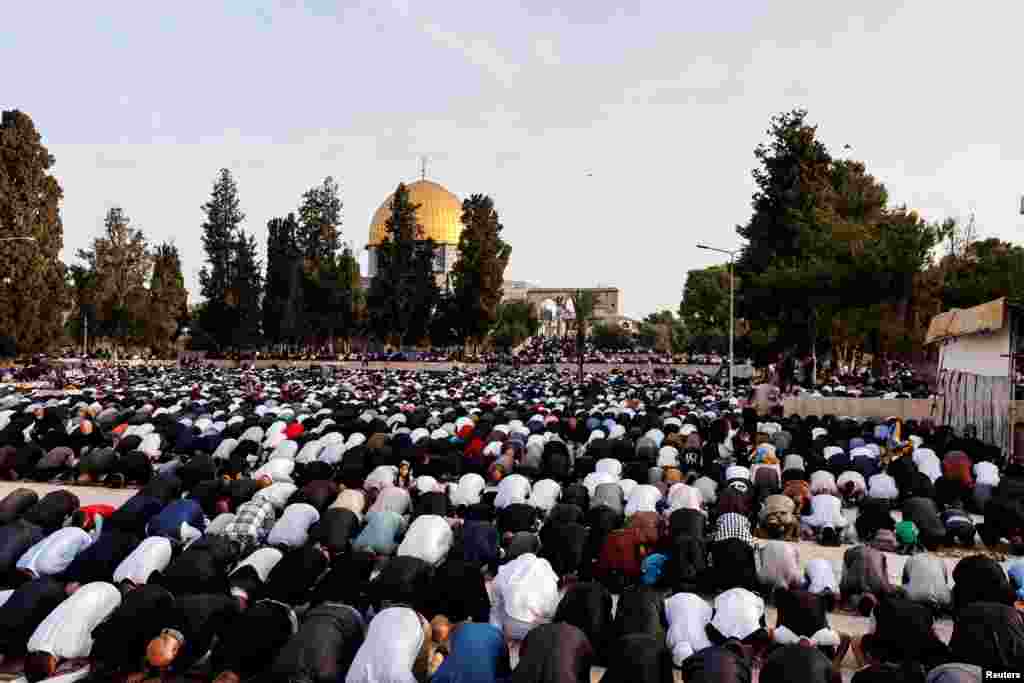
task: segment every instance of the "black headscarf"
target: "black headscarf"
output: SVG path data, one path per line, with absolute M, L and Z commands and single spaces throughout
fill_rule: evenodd
M 950 646 L 951 654 L 955 661 L 977 665 L 987 670 L 1004 671 L 1024 671 L 1024 618 L 1015 608 L 998 603 L 976 602 L 958 611 Z
M 798 645 L 786 645 L 778 648 L 767 658 L 761 670 L 759 680 L 765 683 L 789 683 L 795 681 L 802 683 L 831 683 L 833 675 L 833 668 L 831 662 L 816 648 L 805 647 Z
M 572 625 L 583 631 L 596 651 L 596 658 L 602 663 L 606 658 L 606 646 L 612 622 L 613 604 L 611 593 L 601 584 L 594 582 L 575 584 L 567 591 L 558 606 L 554 620 Z
M 631 634 L 620 639 L 612 646 L 607 670 L 601 679 L 601 683 L 672 683 L 674 679 L 671 655 L 665 646 L 663 639 L 644 634 Z
M 539 626 L 531 630 L 522 645 L 519 662 L 513 673 L 512 683 L 589 683 L 594 651 L 585 634 L 575 626 L 563 623 L 552 623 Z
M 752 676 L 752 666 L 749 658 L 738 641 L 730 641 L 722 645 L 703 649 L 685 660 L 681 666 L 683 680 L 687 683 L 750 683 Z

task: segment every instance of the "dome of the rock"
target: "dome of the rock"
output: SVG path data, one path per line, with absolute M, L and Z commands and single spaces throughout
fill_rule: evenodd
M 457 246 L 462 228 L 461 219 L 462 205 L 458 197 L 436 182 L 423 179 L 405 185 L 408 189 L 410 203 L 420 206 L 417 210 L 417 222 L 422 228 L 422 239 L 431 239 L 439 245 Z M 387 237 L 386 225 L 391 209 L 392 195 L 389 195 L 374 214 L 370 225 L 368 247 L 378 246 Z

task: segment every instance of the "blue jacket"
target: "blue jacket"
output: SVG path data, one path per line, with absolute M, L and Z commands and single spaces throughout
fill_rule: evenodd
M 204 514 L 200 503 L 193 499 L 180 499 L 172 502 L 151 519 L 147 528 L 147 535 L 152 536 L 160 536 L 176 540 L 181 540 L 181 524 L 186 523 L 200 531 L 204 531 L 206 526 Z

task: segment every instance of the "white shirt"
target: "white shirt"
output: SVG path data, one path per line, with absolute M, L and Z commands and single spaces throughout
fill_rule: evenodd
M 677 593 L 665 601 L 665 610 L 668 627 L 666 642 L 671 651 L 675 665 L 679 667 L 686 658 L 712 645 L 706 633 L 706 626 L 711 621 L 714 609 L 708 602 L 696 594 L 688 593 Z
M 238 441 L 231 438 L 223 440 L 217 447 L 212 456 L 213 459 L 218 460 L 228 460 L 233 450 L 238 446 Z
M 990 462 L 985 461 L 974 464 L 973 469 L 977 484 L 989 485 L 994 487 L 999 485 L 1000 481 L 999 471 L 996 465 Z
M 397 487 L 388 487 L 381 490 L 373 504 L 369 509 L 370 512 L 389 511 L 394 512 L 400 515 L 405 515 L 408 511 L 411 505 L 411 497 L 408 491 L 403 488 Z
M 148 537 L 141 542 L 118 566 L 113 575 L 113 583 L 118 584 L 125 580 L 129 580 L 138 585 L 146 584 L 153 573 L 164 571 L 170 563 L 173 550 L 169 539 L 162 537 Z
M 837 446 L 826 446 L 823 450 L 823 456 L 826 461 L 830 460 L 833 456 L 844 452 L 843 449 Z
M 282 515 L 276 522 L 267 536 L 267 545 L 284 545 L 291 548 L 298 548 L 306 543 L 310 527 L 319 520 L 319 512 L 311 505 L 307 503 L 294 503 L 286 507 Z
M 297 463 L 307 463 L 316 461 L 321 452 L 324 448 L 324 444 L 320 439 L 316 439 L 305 444 L 294 458 Z
M 253 497 L 253 501 L 258 498 L 271 503 L 277 511 L 283 509 L 293 494 L 298 490 L 296 484 L 285 482 L 275 482 L 274 484 L 258 491 Z M 281 462 L 290 462 L 282 460 Z
M 626 504 L 625 511 L 625 515 L 628 517 L 640 512 L 656 512 L 656 504 L 661 501 L 662 495 L 659 489 L 653 485 L 645 484 L 643 485 L 637 485 L 633 490 Z
M 78 527 L 66 527 L 56 531 L 29 548 L 19 559 L 16 564 L 16 568 L 29 570 L 36 576 L 54 576 L 63 572 L 68 567 L 78 554 L 91 545 L 93 538 L 90 534 Z
M 604 472 L 611 475 L 616 480 L 621 478 L 623 467 L 621 462 L 614 458 L 603 458 L 598 460 L 595 466 L 595 472 Z
M 930 449 L 922 448 L 914 451 L 913 456 L 913 460 L 919 471 L 927 476 L 934 483 L 938 478 L 942 476 L 941 462 L 937 455 Z
M 388 465 L 382 465 L 375 468 L 366 479 L 364 482 L 364 489 L 376 488 L 381 489 L 388 487 L 394 486 L 398 471 L 397 467 Z
M 344 453 L 346 449 L 343 443 L 331 442 L 325 444 L 322 449 L 318 451 L 317 460 L 331 465 L 335 465 L 343 461 Z
M 659 451 L 656 465 L 661 468 L 668 467 L 679 467 L 679 452 L 674 446 L 663 446 Z
M 283 557 L 283 552 L 276 548 L 265 547 L 257 550 L 252 553 L 231 571 L 231 575 L 235 574 L 242 568 L 248 566 L 253 568 L 261 581 L 265 583 L 270 573 Z
M 412 670 L 423 645 L 424 637 L 423 626 L 417 613 L 407 607 L 392 607 L 383 610 L 371 620 L 365 639 L 352 662 L 345 679 L 345 683 L 416 683 Z
M 805 570 L 808 581 L 807 591 L 816 594 L 821 594 L 828 590 L 838 595 L 839 590 L 833 566 L 828 560 L 821 558 L 813 558 L 808 561 Z
M 525 503 L 529 499 L 531 488 L 529 480 L 524 476 L 517 474 L 512 474 L 503 478 L 498 484 L 497 493 L 494 503 L 495 509 L 501 509 L 515 503 Z
M 253 473 L 252 478 L 257 479 L 265 475 L 270 477 L 274 483 L 292 483 L 291 475 L 295 467 L 295 462 L 287 458 L 273 458 Z
M 534 484 L 530 495 L 530 502 L 537 508 L 546 512 L 551 510 L 560 498 L 561 494 L 561 486 L 555 481 L 551 479 L 544 479 Z
M 621 479 L 618 483 L 623 495 L 624 500 L 628 500 L 629 496 L 639 483 L 632 479 Z
M 760 597 L 745 588 L 734 588 L 720 594 L 714 601 L 714 614 L 711 623 L 724 637 L 743 640 L 762 627 L 761 621 L 765 613 L 764 601 Z
M 427 475 L 423 475 L 415 478 L 414 486 L 417 492 L 422 494 L 423 493 L 438 491 L 438 482 L 434 477 Z
M 206 535 L 221 535 L 230 523 L 235 520 L 236 516 L 234 513 L 225 512 L 218 515 L 207 526 L 205 532 Z
M 835 477 L 832 473 L 824 470 L 817 470 L 811 474 L 809 487 L 812 494 L 830 493 L 835 494 L 837 490 Z
M 486 483 L 482 476 L 476 473 L 469 473 L 462 476 L 459 480 L 458 484 L 451 492 L 449 497 L 452 504 L 456 506 L 467 506 L 476 504 L 480 502 L 482 493 L 486 487 Z
M 282 458 L 290 460 L 294 460 L 298 451 L 298 445 L 295 441 L 285 440 L 276 446 L 269 459 L 271 460 Z
M 451 526 L 445 518 L 437 515 L 421 515 L 413 521 L 397 550 L 396 555 L 401 556 L 405 555 L 418 558 L 433 566 L 441 564 L 446 558 L 453 543 L 453 532 Z
M 102 582 L 93 582 L 83 586 L 54 609 L 34 631 L 27 644 L 27 652 L 46 652 L 60 659 L 71 659 L 89 656 L 93 643 L 92 631 L 121 604 L 121 594 L 113 584 Z
M 558 587 L 558 578 L 548 561 L 529 552 L 500 567 L 493 584 L 491 623 L 500 629 L 503 628 L 504 617 L 508 617 L 527 624 L 549 623 L 554 617 L 560 598 Z
M 899 497 L 899 490 L 893 477 L 884 472 L 870 476 L 868 483 L 868 497 L 889 500 L 894 500 Z
M 830 526 L 836 529 L 840 529 L 846 527 L 847 521 L 842 512 L 842 505 L 839 498 L 830 494 L 819 494 L 813 496 L 811 500 L 811 515 L 803 517 L 803 522 L 815 528 Z
M 703 497 L 698 489 L 683 483 L 677 483 L 672 485 L 668 493 L 669 513 L 673 512 L 680 509 L 702 510 L 703 502 Z

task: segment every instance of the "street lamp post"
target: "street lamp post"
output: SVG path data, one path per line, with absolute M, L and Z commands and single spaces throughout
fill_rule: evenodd
M 698 243 L 696 248 L 722 253 L 729 256 L 730 304 L 729 356 L 729 369 L 728 373 L 729 383 L 729 391 L 731 397 L 733 393 L 734 381 L 734 346 L 735 324 L 735 295 L 734 262 L 737 250 L 728 250 L 710 246 L 702 243 Z

